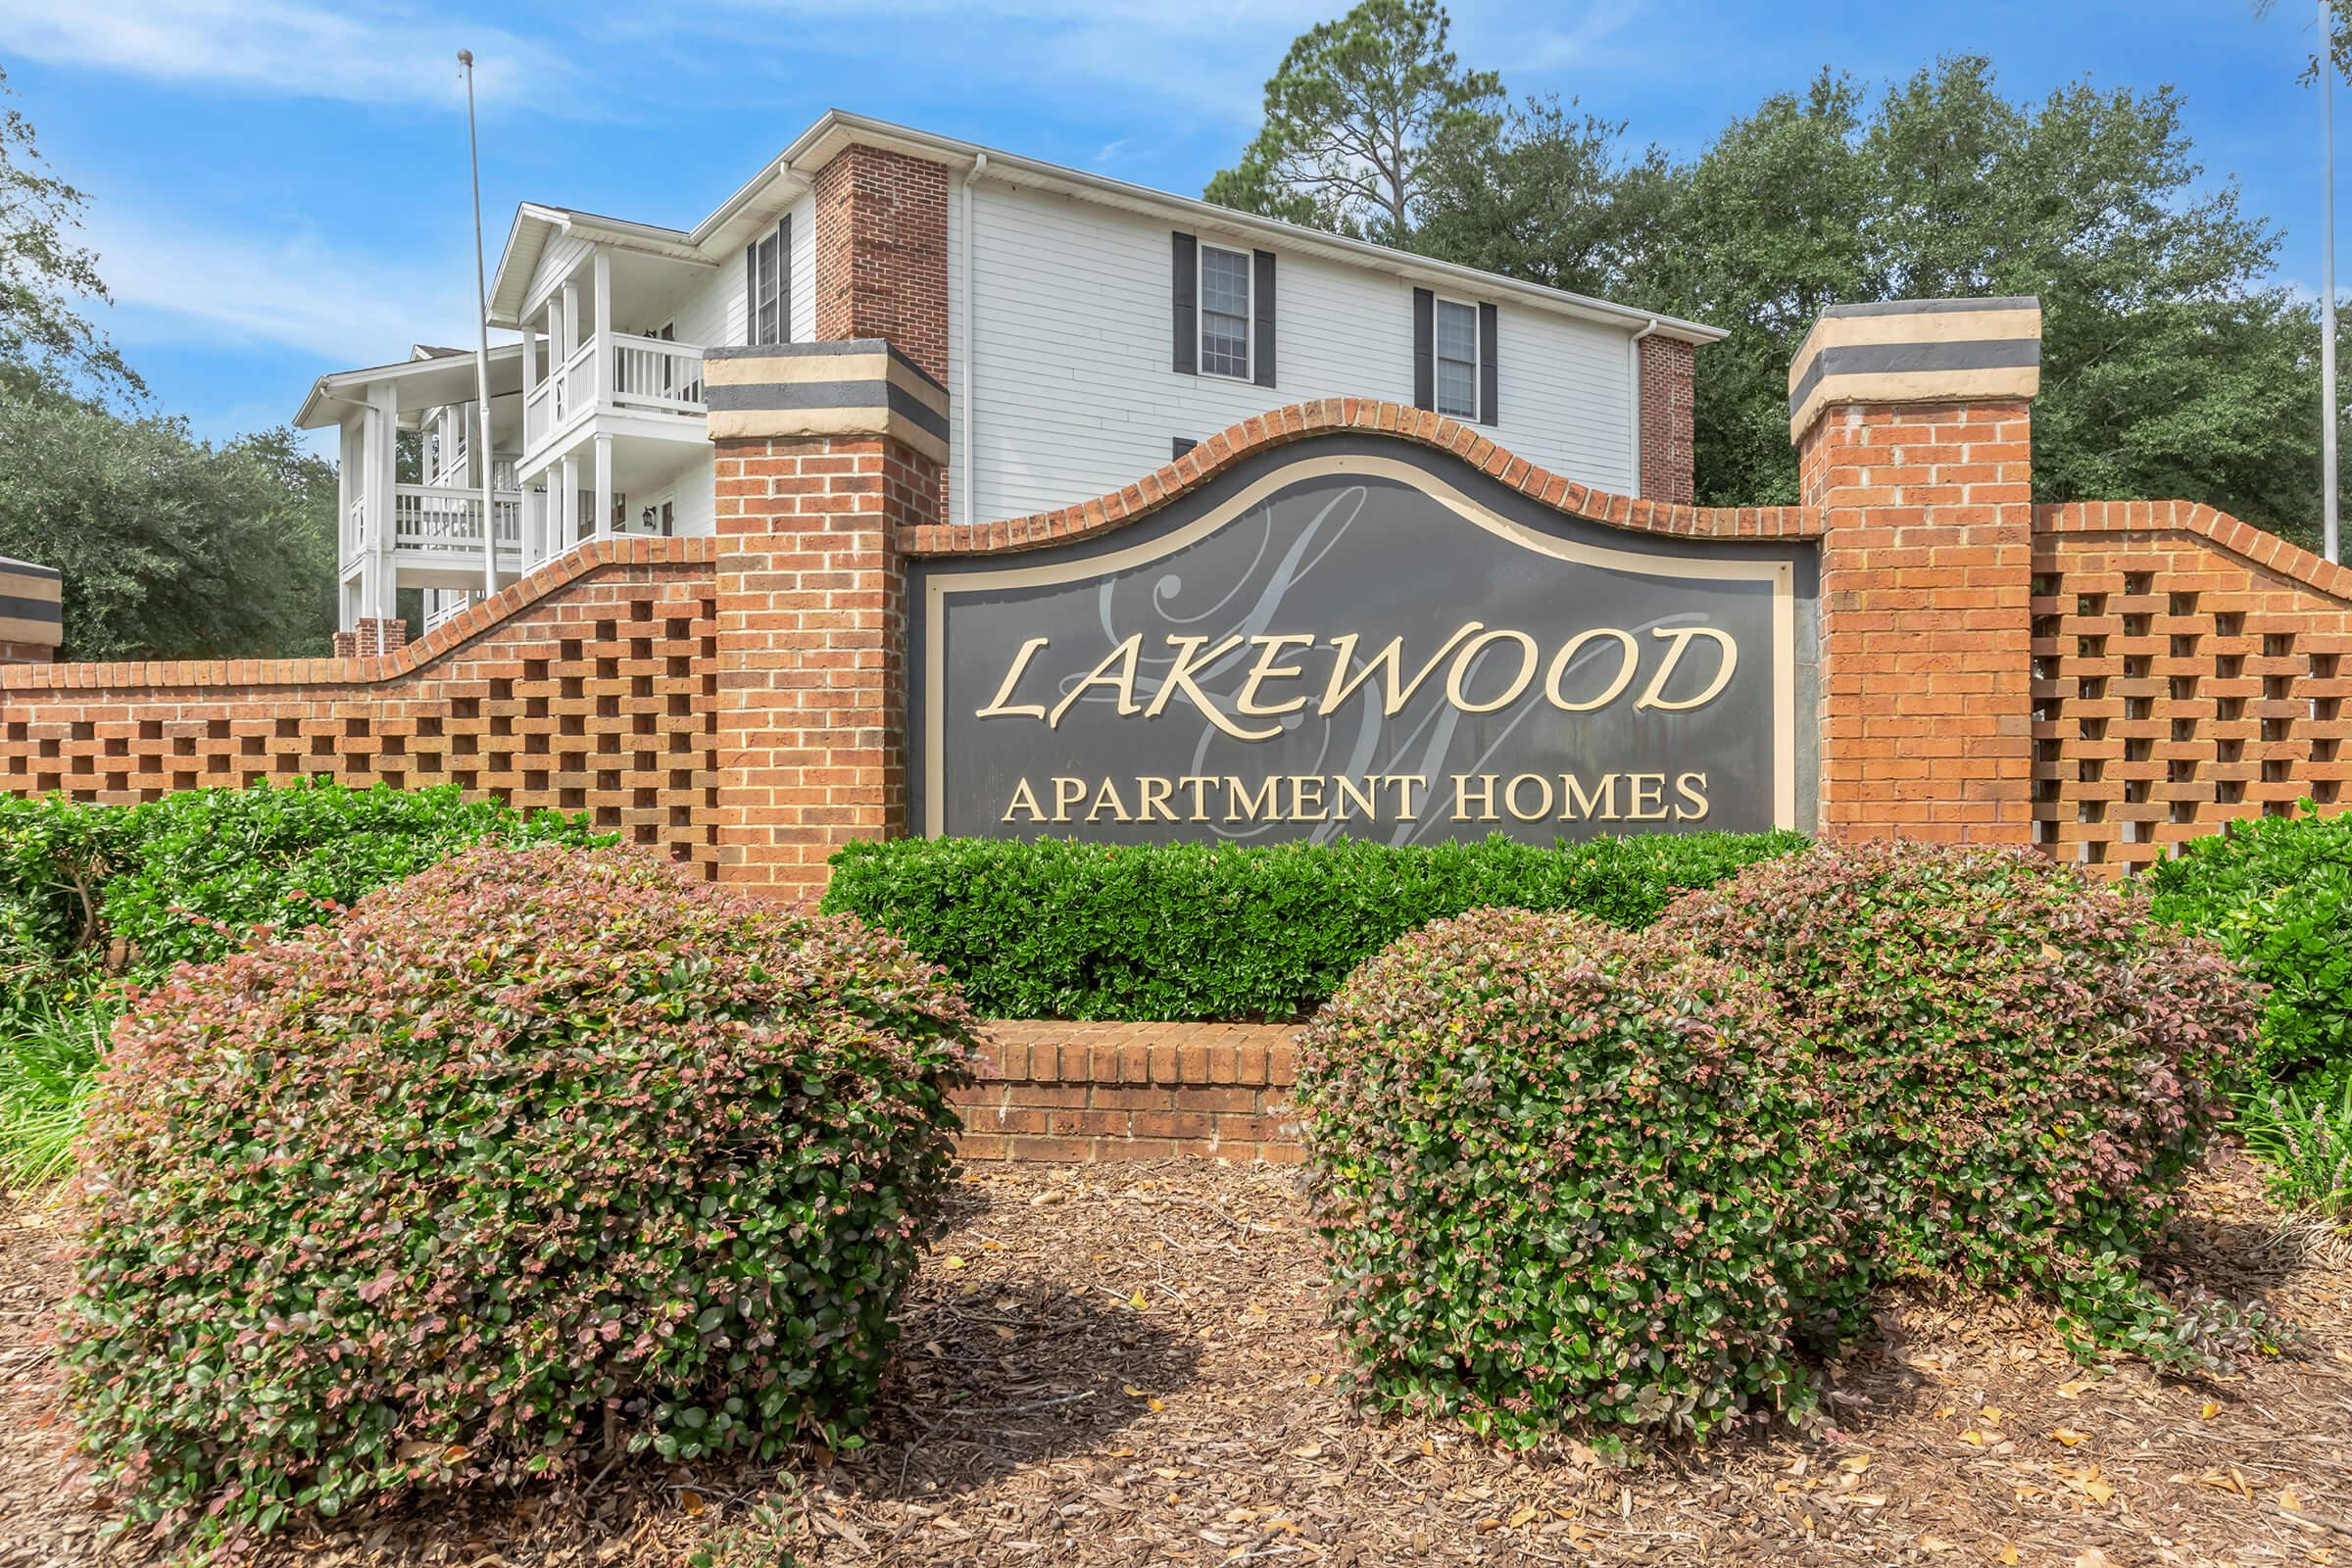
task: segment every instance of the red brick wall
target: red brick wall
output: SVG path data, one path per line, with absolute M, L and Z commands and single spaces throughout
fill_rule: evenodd
M 2058 858 L 2112 871 L 2144 866 L 2183 840 L 2210 834 L 2230 818 L 2290 814 L 2305 795 L 2323 809 L 2342 809 L 2352 752 L 2352 573 L 2208 508 L 2181 503 L 2095 503 L 2038 509 L 2034 541 L 2032 625 L 2034 839 Z
M 395 654 L 366 659 L 24 665 L 0 669 L 0 791 L 129 803 L 198 786 L 237 786 L 321 774 L 352 784 L 419 787 L 448 782 L 523 807 L 587 811 L 598 826 L 709 869 L 714 865 L 713 540 L 631 539 L 593 546 Z
M 1694 404 L 1694 345 L 1653 334 L 1640 341 L 1640 490 L 1644 498 L 1687 506 L 1694 500 L 1693 408 Z
M 816 218 L 814 299 L 817 339 L 884 338 L 943 385 L 949 384 L 948 175 L 944 166 L 860 143 L 838 154 L 817 172 L 814 191 Z M 949 501 L 945 466 L 933 466 L 923 497 L 928 520 L 946 520 Z
M 46 663 L 52 662 L 56 651 L 54 645 L 42 643 L 23 643 L 0 640 L 0 664 L 21 663 Z
M 843 843 L 902 834 L 906 820 L 905 726 L 906 582 L 897 539 L 903 529 L 933 519 L 939 466 L 884 438 L 720 440 L 715 452 L 719 542 L 716 655 L 717 701 L 729 715 L 729 775 L 718 809 L 720 878 L 792 900 L 812 899 L 822 892 L 828 856 Z
M 958 1148 L 964 1157 L 1082 1160 L 1198 1155 L 1290 1163 L 1303 1157 L 1286 1101 L 1297 1077 L 1291 1026 L 1217 1024 L 1102 1024 L 1014 1021 L 992 1024 L 992 1043 L 980 1065 L 978 1085 L 956 1097 L 965 1131 Z
M 2022 844 L 2030 838 L 2033 751 L 2031 666 L 2032 520 L 2029 409 L 2023 402 L 1832 408 L 1806 432 L 1799 448 L 1801 497 L 1822 515 L 1823 748 L 1820 798 L 1820 829 L 1837 836 L 1891 836 Z
M 943 166 L 876 147 L 855 144 L 826 163 L 815 177 L 815 335 L 821 340 L 883 337 L 944 385 L 949 372 L 947 171 Z

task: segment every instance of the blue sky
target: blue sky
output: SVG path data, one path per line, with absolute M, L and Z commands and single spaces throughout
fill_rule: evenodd
M 88 232 L 118 303 L 99 317 L 167 408 L 216 437 L 286 420 L 318 372 L 400 358 L 413 340 L 466 341 L 472 285 L 462 87 L 452 57 L 464 45 L 480 60 L 485 220 L 494 254 L 517 200 L 535 199 L 684 227 L 703 216 L 827 106 L 839 106 L 1190 194 L 1254 130 L 1261 85 L 1291 38 L 1346 0 L 708 0 L 687 9 L 600 0 L 473 8 L 284 0 L 0 0 L 0 61 L 54 168 L 90 193 Z M 2258 20 L 2250 0 L 1916 0 L 1905 8 L 1578 0 L 1508 4 L 1460 0 L 1453 42 L 1466 63 L 1499 69 L 1513 93 L 1559 92 L 1630 124 L 1629 137 L 1689 152 L 1770 90 L 1798 86 L 1826 63 L 1873 81 L 1906 74 L 1945 51 L 1991 55 L 2012 96 L 2034 96 L 2082 74 L 2105 86 L 2178 84 L 2208 177 L 2237 176 L 2248 208 L 2288 230 L 2281 278 L 2317 293 L 2318 103 L 2294 78 L 2314 33 L 2305 0 Z M 2338 98 L 2352 153 L 2352 96 Z

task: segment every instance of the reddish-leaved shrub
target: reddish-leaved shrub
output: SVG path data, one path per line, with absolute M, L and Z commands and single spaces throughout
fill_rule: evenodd
M 1950 1271 L 1976 1283 L 2038 1291 L 2062 1308 L 2062 1330 L 2077 1350 L 2131 1349 L 2162 1362 L 2199 1363 L 2242 1346 L 2260 1323 L 2162 1296 L 2142 1277 L 2142 1261 L 2171 1219 L 2176 1192 L 2224 1107 L 2220 1091 L 2244 1055 L 2257 1021 L 2256 996 L 2212 942 L 2154 921 L 2143 899 L 2027 852 L 1869 841 L 1828 846 L 1756 865 L 1672 906 L 1653 931 L 1757 976 L 1798 1035 L 1832 1112 L 1821 1124 L 1819 1160 L 1855 1199 L 1872 1270 L 1882 1276 Z
M 640 852 L 479 849 L 359 901 L 342 922 L 171 974 L 124 1016 L 89 1120 L 76 1288 L 62 1316 L 71 1398 L 92 1451 L 142 1518 L 221 1538 L 265 1532 L 291 1509 L 329 1513 L 401 1487 L 567 1470 L 616 1442 L 681 1457 L 733 1449 L 772 1454 L 800 1433 L 854 1446 L 893 1333 L 889 1317 L 932 1223 L 974 1024 L 958 994 L 898 941 L 848 918 L 795 915 L 716 893 Z
M 1638 1431 L 1708 1434 L 1738 1420 L 1808 1412 L 1816 1400 L 1800 1351 L 1833 1345 L 1859 1325 L 1867 1286 L 1848 1254 L 1849 1210 L 1810 1158 L 1811 1130 L 1827 1112 L 1765 991 L 1688 947 L 1568 915 L 1491 907 L 1434 922 L 1396 941 L 1357 969 L 1302 1033 L 1298 1100 L 1339 1321 L 1379 1403 L 1457 1414 L 1488 1435 L 1522 1444 L 1570 1421 L 1603 1439 Z

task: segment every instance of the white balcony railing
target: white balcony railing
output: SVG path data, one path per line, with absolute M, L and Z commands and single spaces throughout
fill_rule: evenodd
M 482 498 L 479 492 L 443 487 L 403 484 L 394 490 L 394 550 L 424 555 L 478 556 L 482 545 Z M 496 538 L 502 553 L 521 545 L 522 497 L 519 492 L 493 493 Z
M 345 513 L 342 537 L 342 559 L 349 562 L 359 555 L 367 537 L 367 513 L 366 498 L 364 494 L 353 496 Z
M 667 340 L 614 333 L 612 340 L 614 358 L 613 400 L 617 404 L 696 415 L 704 413 L 701 347 Z
M 612 360 L 610 387 L 604 406 L 636 412 L 674 414 L 698 417 L 705 413 L 701 346 L 616 332 L 609 338 Z M 524 451 L 532 452 L 600 406 L 596 338 L 589 338 L 531 389 L 524 406 Z

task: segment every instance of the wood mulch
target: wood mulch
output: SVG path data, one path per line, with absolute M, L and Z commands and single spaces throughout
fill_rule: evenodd
M 983 1167 L 957 1186 L 954 1224 L 904 1307 L 906 1331 L 870 1446 L 833 1460 L 813 1453 L 788 1468 L 615 1466 L 594 1485 L 435 1497 L 281 1538 L 265 1554 L 269 1563 L 633 1568 L 649 1565 L 1088 1564 L 1719 1563 L 2352 1564 L 2352 1262 L 2339 1236 L 2283 1223 L 2232 1154 L 2199 1178 L 2182 1255 L 2212 1289 L 2261 1297 L 2303 1328 L 2301 1352 L 2211 1384 L 2163 1380 L 2131 1365 L 2098 1374 L 2064 1357 L 2039 1314 L 1970 1298 L 1891 1300 L 1880 1338 L 1832 1370 L 1837 1427 L 1811 1436 L 1762 1435 L 1624 1467 L 1567 1442 L 1531 1455 L 1504 1454 L 1443 1423 L 1367 1420 L 1345 1396 L 1296 1173 L 1207 1164 Z M 43 1329 L 62 1283 L 52 1217 L 25 1211 L 0 1221 L 0 1565 L 133 1562 L 141 1553 L 97 1536 L 106 1515 L 74 1473 Z

